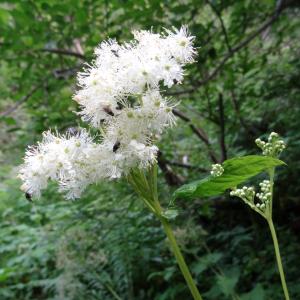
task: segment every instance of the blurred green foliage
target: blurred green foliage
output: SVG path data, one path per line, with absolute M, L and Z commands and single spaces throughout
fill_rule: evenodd
M 275 218 L 289 287 L 292 299 L 300 299 L 299 244 L 300 220 L 299 182 L 300 166 L 300 63 L 299 59 L 300 33 L 299 3 L 293 0 L 271 1 L 192 0 L 164 1 L 128 0 L 96 1 L 89 0 L 0 1 L 0 252 L 0 299 L 54 299 L 79 300 L 83 299 L 176 300 L 189 299 L 189 294 L 169 249 L 159 224 L 145 209 L 125 182 L 103 183 L 88 189 L 83 199 L 75 202 L 65 202 L 52 185 L 39 201 L 30 204 L 19 190 L 20 183 L 15 176 L 26 146 L 37 141 L 42 131 L 50 127 L 63 131 L 70 127 L 84 126 L 74 112 L 78 108 L 71 98 L 75 88 L 76 72 L 93 59 L 93 49 L 100 41 L 109 37 L 122 41 L 131 38 L 131 29 L 152 29 L 158 31 L 165 27 L 188 25 L 196 40 L 198 51 L 197 63 L 189 67 L 184 84 L 173 88 L 168 94 L 176 101 L 180 101 L 178 124 L 164 136 L 159 146 L 161 150 L 160 195 L 162 202 L 167 205 L 175 184 L 191 181 L 205 175 L 211 163 L 240 154 L 256 154 L 255 138 L 276 130 L 286 139 L 288 146 L 282 158 L 289 166 L 279 170 L 276 180 Z M 179 200 L 180 214 L 173 224 L 176 235 L 205 299 L 278 300 L 283 298 L 274 258 L 271 240 L 265 224 L 241 203 L 227 197 L 210 199 L 198 199 L 194 202 Z

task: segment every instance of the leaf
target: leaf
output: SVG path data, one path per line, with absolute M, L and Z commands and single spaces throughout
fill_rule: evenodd
M 7 125 L 15 125 L 17 124 L 15 119 L 11 117 L 2 117 L 4 118 L 0 118 L 0 121 L 4 121 Z
M 10 17 L 10 13 L 9 11 L 5 9 L 0 7 L 0 24 L 7 25 L 9 21 Z
M 174 198 L 188 198 L 201 197 L 216 196 L 222 194 L 226 190 L 235 187 L 250 178 L 268 169 L 276 166 L 285 164 L 284 162 L 278 159 L 266 156 L 250 155 L 249 156 L 239 157 L 230 159 L 225 161 L 222 165 L 224 171 L 222 175 L 217 177 L 209 176 L 201 180 L 196 181 L 189 184 L 184 185 L 175 191 L 173 195 Z
M 225 296 L 233 295 L 235 287 L 239 279 L 240 273 L 240 272 L 238 268 L 234 268 L 226 272 L 228 274 L 224 275 L 217 275 L 217 285 L 218 285 Z
M 4 269 L 0 269 L 0 282 L 2 282 L 6 280 L 8 279 L 6 278 L 8 278 L 10 274 L 13 269 L 11 268 L 6 268 Z
M 178 210 L 173 208 L 170 208 L 168 209 L 162 213 L 162 216 L 169 220 L 174 220 L 178 215 Z
M 194 266 L 193 264 L 192 271 L 197 275 L 199 275 L 200 274 L 211 266 L 217 263 L 223 256 L 223 254 L 218 252 L 214 252 L 216 253 L 210 253 L 206 255 L 201 257 L 201 261 L 200 259 Z
M 265 292 L 261 284 L 257 284 L 254 289 L 253 289 L 248 293 L 241 295 L 241 300 L 264 300 L 265 298 Z

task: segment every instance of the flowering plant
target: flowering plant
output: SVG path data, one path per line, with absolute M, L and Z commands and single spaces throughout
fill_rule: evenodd
M 280 138 L 277 133 L 273 132 L 269 135 L 267 143 L 257 138 L 255 142 L 262 151 L 263 156 L 253 155 L 229 159 L 222 163 L 222 165 L 218 164 L 213 165 L 210 176 L 198 181 L 187 184 L 179 188 L 174 194 L 174 198 L 188 198 L 220 195 L 230 188 L 230 195 L 239 198 L 253 210 L 263 217 L 268 223 L 273 241 L 276 258 L 282 286 L 286 300 L 290 300 L 282 263 L 277 236 L 273 222 L 272 214 L 273 204 L 273 194 L 275 166 L 286 164 L 277 158 L 285 148 L 285 143 Z M 255 193 L 255 188 L 244 186 L 238 189 L 237 186 L 252 177 L 264 171 L 269 175 L 269 179 L 265 179 L 259 184 L 260 188 L 260 193 Z
M 85 70 L 78 75 L 79 88 L 73 99 L 79 103 L 81 110 L 78 114 L 92 126 L 98 129 L 101 133 L 100 143 L 96 143 L 94 138 L 90 137 L 88 131 L 81 129 L 78 133 L 61 135 L 48 131 L 43 134 L 43 141 L 36 147 L 29 147 L 26 153 L 25 162 L 20 172 L 20 177 L 24 183 L 21 189 L 33 196 L 39 196 L 41 190 L 45 188 L 49 179 L 57 181 L 61 191 L 67 191 L 66 197 L 70 199 L 79 198 L 82 192 L 88 185 L 104 179 L 113 179 L 128 175 L 135 168 L 146 169 L 155 163 L 158 149 L 154 144 L 165 128 L 174 125 L 176 119 L 171 110 L 175 104 L 160 94 L 163 87 L 169 87 L 182 82 L 184 73 L 183 66 L 194 61 L 195 51 L 193 44 L 194 38 L 188 34 L 187 28 L 183 26 L 180 30 L 167 30 L 162 34 L 145 31 L 134 31 L 134 40 L 121 45 L 114 40 L 103 41 L 95 50 L 96 58 L 92 65 L 88 65 Z
M 157 183 L 157 169 L 156 160 L 158 148 L 155 144 L 166 127 L 174 126 L 175 120 L 172 110 L 175 105 L 170 99 L 163 97 L 162 92 L 165 87 L 169 88 L 182 82 L 184 74 L 184 66 L 193 62 L 196 53 L 193 43 L 194 37 L 189 35 L 186 25 L 178 29 L 166 30 L 161 34 L 157 34 L 150 31 L 133 31 L 134 40 L 128 43 L 120 44 L 113 40 L 103 41 L 95 51 L 96 60 L 77 76 L 80 88 L 74 96 L 74 100 L 80 105 L 81 111 L 77 113 L 93 127 L 99 130 L 100 136 L 100 142 L 96 142 L 96 138 L 91 137 L 86 129 L 81 129 L 74 133 L 69 132 L 63 135 L 49 131 L 43 133 L 43 140 L 37 146 L 31 147 L 27 150 L 24 163 L 20 170 L 19 176 L 23 182 L 22 189 L 28 198 L 40 196 L 42 190 L 46 188 L 49 180 L 58 181 L 60 191 L 65 192 L 66 198 L 71 199 L 79 198 L 86 187 L 91 184 L 104 180 L 111 180 L 124 176 L 143 200 L 145 204 L 161 221 L 180 268 L 190 289 L 194 299 L 202 299 L 193 280 L 175 239 L 168 220 L 171 213 L 162 209 L 158 200 Z
M 274 178 L 275 168 L 273 167 L 268 169 L 269 180 L 264 180 L 259 184 L 261 192 L 255 194 L 255 188 L 245 186 L 240 189 L 235 189 L 230 192 L 230 195 L 238 197 L 244 201 L 252 209 L 266 219 L 267 223 L 268 223 L 273 241 L 275 253 L 282 286 L 285 297 L 286 300 L 290 299 L 283 268 L 282 263 L 279 247 L 278 241 L 275 229 L 273 222 L 272 214 L 273 204 L 273 194 Z M 269 136 L 267 143 L 259 139 L 255 141 L 257 145 L 261 149 L 264 156 L 277 158 L 286 147 L 284 141 L 280 139 L 279 135 L 273 131 Z

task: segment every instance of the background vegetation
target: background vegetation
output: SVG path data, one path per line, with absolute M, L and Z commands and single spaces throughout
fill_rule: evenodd
M 198 47 L 197 63 L 189 67 L 184 85 L 174 87 L 168 94 L 181 103 L 174 112 L 178 117 L 177 126 L 163 137 L 160 145 L 160 199 L 166 206 L 173 190 L 179 185 L 205 175 L 211 164 L 238 155 L 258 153 L 254 139 L 275 130 L 285 138 L 288 146 L 282 158 L 289 166 L 278 170 L 276 180 L 275 219 L 292 299 L 300 299 L 300 237 L 300 182 L 299 178 L 300 134 L 300 14 L 298 1 L 248 0 L 186 0 L 170 1 L 144 0 L 128 1 L 124 0 L 96 1 L 91 0 L 5 1 L 0 1 L 0 232 L 0 299 L 42 299 L 79 300 L 83 299 L 176 300 L 190 299 L 189 293 L 171 255 L 160 225 L 144 208 L 125 181 L 101 184 L 89 188 L 82 200 L 67 203 L 52 185 L 37 202 L 29 203 L 19 189 L 20 182 L 16 179 L 17 167 L 21 162 L 25 147 L 39 140 L 43 131 L 49 128 L 56 128 L 61 131 L 82 125 L 74 112 L 77 108 L 71 97 L 75 90 L 76 73 L 84 63 L 92 61 L 94 48 L 101 40 L 111 37 L 121 41 L 131 38 L 131 29 L 160 29 L 188 24 Z M 239 200 L 227 197 L 189 201 L 178 200 L 180 215 L 173 223 L 177 237 L 205 299 L 278 300 L 283 298 L 270 237 L 265 223 Z

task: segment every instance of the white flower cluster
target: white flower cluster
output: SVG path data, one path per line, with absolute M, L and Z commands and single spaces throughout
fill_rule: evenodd
M 90 121 L 93 126 L 99 126 L 102 121 L 111 119 L 113 117 L 118 115 L 120 106 L 127 108 L 132 106 L 130 96 L 140 95 L 138 106 L 141 108 L 144 104 L 148 105 L 149 110 L 154 109 L 154 113 L 158 108 L 163 109 L 168 106 L 166 101 L 160 97 L 150 96 L 151 104 L 146 103 L 149 99 L 149 90 L 155 94 L 159 94 L 158 91 L 160 83 L 170 88 L 176 83 L 180 83 L 183 78 L 183 66 L 193 61 L 195 54 L 193 43 L 194 37 L 188 35 L 187 27 L 183 26 L 180 30 L 166 31 L 164 35 L 154 33 L 147 31 L 133 31 L 135 40 L 121 45 L 114 40 L 109 40 L 101 43 L 95 51 L 97 57 L 93 65 L 88 68 L 85 72 L 79 74 L 79 83 L 82 88 L 73 98 L 79 103 L 82 108 L 81 114 L 84 120 Z
M 222 175 L 224 171 L 223 167 L 221 166 L 223 165 L 217 164 L 213 164 L 212 167 L 210 174 L 214 177 L 217 177 Z
M 79 84 L 81 88 L 74 97 L 82 109 L 79 113 L 84 121 L 88 121 L 93 126 L 101 130 L 102 138 L 100 143 L 94 142 L 85 129 L 74 135 L 69 134 L 62 136 L 48 132 L 44 133 L 43 140 L 37 147 L 30 147 L 26 153 L 25 161 L 20 171 L 19 177 L 23 180 L 22 190 L 31 196 L 39 196 L 41 190 L 45 188 L 49 179 L 57 181 L 62 191 L 67 191 L 67 198 L 78 198 L 87 185 L 106 179 L 118 178 L 129 173 L 131 169 L 136 167 L 145 168 L 155 162 L 158 149 L 153 143 L 166 127 L 172 126 L 175 122 L 175 118 L 172 112 L 174 105 L 167 99 L 162 96 L 160 90 L 161 86 L 169 87 L 182 81 L 184 73 L 183 66 L 194 61 L 195 51 L 193 44 L 194 37 L 190 36 L 185 25 L 179 30 L 167 30 L 162 34 L 157 34 L 147 31 L 134 31 L 134 40 L 128 43 L 120 44 L 113 40 L 103 41 L 95 51 L 96 57 L 94 63 L 78 76 Z
M 40 195 L 40 191 L 46 187 L 49 179 L 55 180 L 59 182 L 61 191 L 67 189 L 73 192 L 68 196 L 72 199 L 75 195 L 80 194 L 80 190 L 88 184 L 85 182 L 89 174 L 86 173 L 88 169 L 85 165 L 93 163 L 88 158 L 95 148 L 96 144 L 93 143 L 87 132 L 83 130 L 83 131 L 73 136 L 67 135 L 66 136 L 54 135 L 49 131 L 43 133 L 43 141 L 35 147 L 30 147 L 26 152 L 25 162 L 22 167 L 19 173 L 19 177 L 23 180 L 22 190 L 28 194 L 38 196 Z
M 254 187 L 247 187 L 245 186 L 240 189 L 236 189 L 231 191 L 230 194 L 231 196 L 235 196 L 240 198 L 248 205 L 252 208 L 254 209 L 255 207 L 254 201 L 255 191 Z
M 261 148 L 263 152 L 263 155 L 275 157 L 278 157 L 281 152 L 286 148 L 284 141 L 279 139 L 279 135 L 277 133 L 273 132 L 269 135 L 268 140 L 268 142 L 265 142 L 260 139 L 256 139 L 255 142 L 259 148 Z

